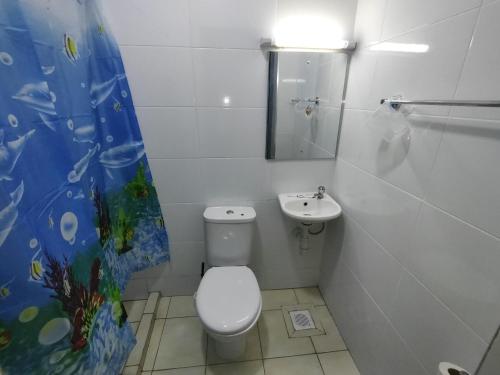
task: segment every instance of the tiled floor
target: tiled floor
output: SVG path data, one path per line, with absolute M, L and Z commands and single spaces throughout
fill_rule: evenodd
M 192 296 L 160 297 L 158 293 L 152 293 L 147 300 L 125 302 L 131 324 L 136 332 L 138 343 L 131 354 L 122 375 L 296 375 L 360 375 L 317 288 L 303 288 L 298 289 L 270 290 L 262 291 L 263 309 L 258 325 L 247 335 L 247 349 L 243 356 L 236 361 L 230 362 L 216 356 L 214 340 L 206 335 L 195 311 Z M 318 336 L 293 338 L 289 337 L 281 309 L 284 306 L 300 304 L 314 304 L 326 334 Z

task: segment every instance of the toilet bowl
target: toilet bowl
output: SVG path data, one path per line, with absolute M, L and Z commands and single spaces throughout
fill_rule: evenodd
M 221 267 L 212 267 L 207 271 L 202 279 L 195 297 L 195 306 L 201 321 L 207 333 L 214 339 L 216 346 L 216 352 L 221 358 L 232 359 L 240 357 L 245 351 L 247 334 L 255 325 L 259 319 L 262 307 L 262 299 L 257 281 L 253 272 L 247 266 L 223 266 Z
M 206 331 L 215 341 L 217 354 L 222 358 L 233 359 L 242 355 L 245 350 L 247 333 L 254 327 L 260 315 L 262 305 L 259 287 L 254 274 L 247 266 L 250 261 L 254 223 L 256 219 L 256 211 L 251 207 L 220 206 L 222 207 L 207 207 L 204 213 L 207 260 L 210 267 L 201 280 L 198 290 L 195 296 L 195 305 L 202 323 Z

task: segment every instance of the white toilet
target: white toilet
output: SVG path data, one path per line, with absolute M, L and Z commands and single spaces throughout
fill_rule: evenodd
M 261 313 L 262 303 L 259 286 L 254 274 L 247 266 L 250 261 L 253 227 L 256 216 L 255 210 L 251 207 L 208 207 L 204 213 L 207 255 L 207 260 L 210 267 L 201 280 L 198 290 L 195 295 L 195 305 L 201 321 L 206 331 L 215 341 L 217 354 L 222 358 L 233 359 L 242 355 L 245 350 L 247 333 L 254 327 Z

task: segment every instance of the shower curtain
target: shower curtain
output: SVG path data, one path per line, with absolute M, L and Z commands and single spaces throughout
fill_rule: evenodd
M 0 0 L 0 375 L 56 374 L 118 374 L 135 342 L 121 302 L 121 295 L 131 273 L 168 260 L 168 239 L 151 175 L 118 47 L 98 9 L 98 0 Z

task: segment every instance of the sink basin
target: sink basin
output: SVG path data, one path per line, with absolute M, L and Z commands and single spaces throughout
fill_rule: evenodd
M 323 199 L 316 199 L 313 192 L 306 192 L 304 193 L 291 193 L 279 194 L 279 200 L 281 208 L 284 214 L 291 218 L 301 222 L 309 223 L 316 222 L 324 222 L 340 217 L 342 210 L 340 206 L 332 197 L 325 193 Z

